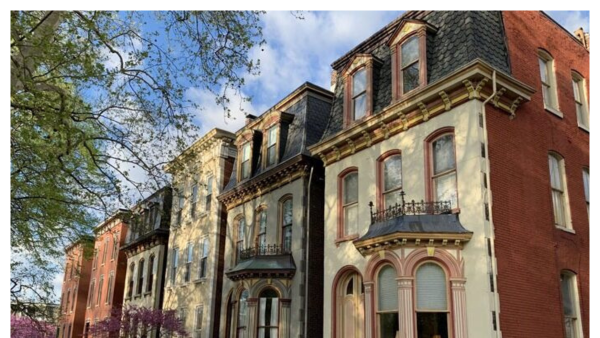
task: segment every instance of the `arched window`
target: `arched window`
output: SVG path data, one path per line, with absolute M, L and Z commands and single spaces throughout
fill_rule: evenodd
M 562 271 L 560 277 L 561 292 L 565 327 L 565 337 L 570 338 L 579 338 L 583 337 L 583 334 L 580 317 L 580 311 L 578 297 L 576 275 L 569 271 Z
M 258 330 L 258 337 L 265 338 L 278 338 L 279 320 L 279 300 L 277 292 L 272 289 L 266 289 L 261 292 L 259 296 L 259 307 Z
M 562 117 L 562 113 L 558 112 L 558 102 L 556 88 L 556 79 L 554 69 L 554 61 L 550 54 L 542 50 L 538 50 L 538 57 L 541 81 L 542 85 L 542 90 L 543 100 L 545 108 L 549 110 L 553 113 L 558 114 Z
M 100 304 L 102 292 L 104 278 L 104 274 L 103 276 L 102 274 L 99 280 L 97 296 L 96 301 L 96 306 L 98 306 Z
M 282 248 L 284 252 L 290 252 L 292 245 L 292 235 L 293 213 L 293 202 L 292 197 L 286 197 L 281 204 L 281 215 L 282 243 L 283 247 Z
M 148 268 L 147 266 L 148 271 L 147 273 L 148 279 L 147 281 L 146 292 L 152 292 L 153 290 L 153 284 L 155 272 L 155 256 L 151 255 L 149 259 Z
M 396 204 L 401 205 L 402 203 L 401 193 L 402 189 L 402 158 L 399 150 L 395 150 L 382 155 L 378 161 L 378 166 L 380 201 L 379 207 L 384 209 Z
M 143 284 L 145 271 L 144 268 L 145 260 L 143 259 L 142 258 L 139 262 L 139 264 L 137 274 L 137 292 L 135 292 L 139 295 L 141 295 L 143 290 Z
M 109 276 L 107 288 L 107 293 L 105 303 L 107 304 L 111 304 L 112 302 L 112 294 L 114 278 L 114 271 L 111 271 Z
M 572 76 L 572 81 L 574 96 L 575 105 L 578 124 L 581 127 L 589 131 L 589 114 L 588 110 L 587 97 L 585 87 L 585 79 L 579 74 L 573 71 Z
M 428 151 L 429 155 L 428 158 L 430 170 L 430 200 L 439 202 L 444 201 L 449 201 L 453 209 L 458 208 L 457 177 L 456 167 L 455 144 L 454 133 L 450 130 L 442 130 L 441 133 L 437 133 L 428 139 L 429 148 Z
M 257 226 L 256 231 L 256 243 L 258 252 L 261 252 L 266 249 L 267 243 L 267 213 L 265 208 L 259 208 L 256 221 Z
M 244 216 L 240 216 L 242 217 L 238 217 L 237 221 L 236 238 L 236 261 L 239 261 L 241 257 L 241 254 L 245 247 L 245 242 L 244 244 L 245 237 L 245 233 L 246 225 Z
M 129 269 L 129 276 L 128 287 L 127 298 L 130 299 L 132 298 L 133 294 L 134 283 L 135 275 L 134 277 L 135 269 L 135 263 L 131 263 Z
M 432 337 L 441 338 L 448 338 L 449 306 L 447 298 L 447 285 L 445 272 L 440 266 L 434 263 L 425 263 L 418 268 L 416 274 L 416 313 L 418 338 L 428 338 Z
M 384 265 L 380 270 L 377 277 L 377 305 L 376 309 L 378 330 L 379 338 L 395 337 L 399 329 L 398 304 L 398 288 L 396 280 L 396 270 L 390 265 Z
M 338 237 L 341 239 L 347 239 L 358 234 L 358 191 L 359 187 L 358 174 L 358 170 L 355 168 L 349 168 L 340 174 L 338 182 L 338 194 L 339 208 L 338 210 L 340 219 L 339 220 Z
M 237 332 L 236 338 L 247 338 L 247 331 L 248 311 L 247 300 L 249 295 L 247 290 L 243 290 L 240 295 L 238 303 L 238 309 L 237 328 L 236 332 Z
M 420 58 L 419 37 L 416 35 L 409 38 L 400 45 L 398 53 L 400 60 L 399 64 L 400 64 L 398 77 L 400 81 L 401 94 L 403 95 L 419 87 L 421 83 L 420 78 L 420 71 L 421 65 Z
M 352 272 L 341 278 L 337 289 L 336 310 L 336 338 L 360 338 L 364 336 L 364 287 L 360 273 Z
M 93 298 L 95 287 L 95 280 L 91 280 L 93 281 L 90 284 L 90 286 L 88 295 L 87 307 L 91 307 L 91 306 L 93 302 Z M 66 309 L 65 307 L 65 311 L 66 313 Z
M 74 309 L 76 301 L 77 289 L 77 287 L 75 287 L 73 291 L 72 298 L 71 306 L 70 311 L 72 312 Z
M 65 312 L 69 310 L 70 308 L 69 304 L 70 304 L 71 299 L 70 295 L 71 297 L 71 290 L 69 289 L 67 293 L 66 299 L 66 303 Z
M 555 153 L 549 153 L 548 157 L 549 163 L 550 179 L 552 194 L 554 217 L 554 222 L 555 226 L 563 228 L 571 228 L 567 199 L 565 174 L 564 169 L 564 159 L 559 155 Z

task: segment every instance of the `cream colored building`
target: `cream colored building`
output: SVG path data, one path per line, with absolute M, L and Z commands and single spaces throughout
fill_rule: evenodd
M 250 117 L 244 127 L 236 133 L 236 143 L 239 152 L 231 181 L 219 198 L 227 207 L 227 234 L 224 259 L 226 278 L 223 285 L 220 337 L 234 338 L 274 337 L 321 337 L 323 310 L 322 306 L 323 218 L 323 174 L 321 161 L 308 155 L 306 148 L 319 140 L 329 118 L 332 93 L 309 83 L 305 83 L 259 117 Z
M 166 264 L 166 278 L 163 308 L 177 311 L 191 337 L 195 338 L 206 337 L 219 337 L 219 329 L 221 301 L 221 286 L 223 278 L 222 254 L 224 249 L 225 223 L 225 210 L 216 198 L 228 182 L 237 152 L 234 143 L 235 135 L 221 129 L 212 129 L 170 163 L 166 169 L 173 177 L 173 200 L 168 258 Z
M 482 59 L 444 59 L 447 65 L 427 63 L 445 55 L 437 47 L 453 37 L 455 27 L 444 26 L 446 16 L 461 13 L 425 12 L 409 12 L 361 44 L 333 64 L 336 75 L 333 85 L 336 95 L 332 119 L 320 143 L 310 148 L 313 154 L 322 158 L 325 164 L 324 305 L 323 337 L 366 338 L 384 337 L 429 338 L 501 337 L 496 325 L 499 311 L 492 227 L 489 216 L 487 143 L 482 101 L 487 99 L 503 119 L 514 116 L 520 103 L 529 100 L 532 90 Z

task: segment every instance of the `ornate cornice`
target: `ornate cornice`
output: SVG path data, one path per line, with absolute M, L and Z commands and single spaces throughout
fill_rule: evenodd
M 394 233 L 389 235 L 373 238 L 361 241 L 355 240 L 354 244 L 357 250 L 364 256 L 370 255 L 379 251 L 392 249 L 403 246 L 408 247 L 425 247 L 429 248 L 442 247 L 452 247 L 462 249 L 463 244 L 471 239 L 473 233 Z
M 323 141 L 308 148 L 312 154 L 321 158 L 326 166 L 369 147 L 386 139 L 409 129 L 449 110 L 471 100 L 485 101 L 493 92 L 491 78 L 494 68 L 480 59 L 477 59 L 444 78 L 402 98 L 402 100 L 393 102 L 380 112 L 367 118 L 363 121 L 343 130 Z M 496 70 L 497 74 L 497 93 L 490 102 L 501 111 L 508 113 L 513 119 L 516 111 L 521 104 L 530 100 L 535 90 L 531 87 L 517 80 L 509 75 Z

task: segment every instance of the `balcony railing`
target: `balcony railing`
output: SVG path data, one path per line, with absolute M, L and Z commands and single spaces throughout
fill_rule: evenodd
M 277 244 L 270 244 L 266 245 L 259 245 L 245 249 L 241 250 L 239 257 L 239 261 L 241 261 L 260 256 L 270 256 L 279 255 L 290 254 L 291 252 L 289 245 Z
M 427 215 L 446 214 L 451 213 L 452 208 L 451 201 L 447 201 L 425 202 L 424 200 L 418 201 L 413 200 L 406 202 L 404 197 L 405 193 L 401 191 L 402 203 L 398 204 L 392 205 L 382 210 L 373 211 L 374 204 L 371 201 L 369 204 L 371 216 L 371 224 L 380 222 L 406 215 Z

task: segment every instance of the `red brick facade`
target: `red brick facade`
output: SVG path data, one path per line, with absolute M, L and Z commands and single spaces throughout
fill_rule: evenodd
M 487 108 L 491 189 L 493 196 L 492 212 L 495 231 L 495 250 L 497 258 L 498 286 L 500 301 L 500 328 L 505 338 L 531 337 L 564 338 L 563 312 L 560 288 L 560 274 L 562 270 L 569 270 L 577 275 L 579 298 L 584 336 L 589 337 L 589 222 L 584 194 L 582 170 L 589 167 L 589 133 L 578 127 L 572 83 L 572 70 L 584 76 L 589 93 L 589 52 L 576 39 L 541 12 L 504 12 L 503 17 L 512 73 L 514 77 L 536 89 L 531 101 L 518 109 L 516 118 L 512 120 L 489 104 Z M 557 228 L 554 224 L 548 158 L 550 150 L 559 154 L 564 158 L 568 199 L 574 234 Z M 548 52 L 554 59 L 559 110 L 563 113 L 563 119 L 544 109 L 538 55 L 539 48 Z

